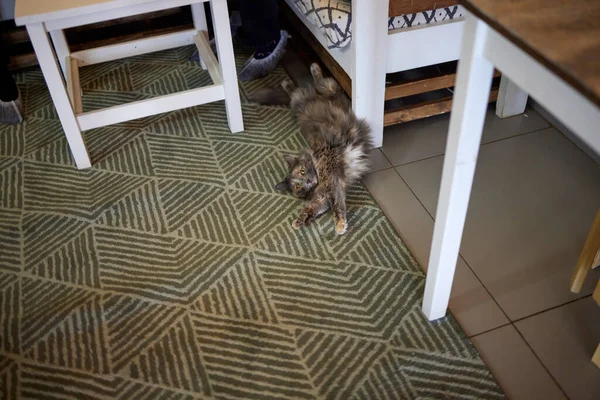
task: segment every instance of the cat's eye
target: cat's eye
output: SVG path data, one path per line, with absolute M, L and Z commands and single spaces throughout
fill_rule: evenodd
M 301 182 L 297 182 L 299 183 L 296 183 L 295 187 L 297 188 L 295 189 L 300 189 L 302 187 L 302 183 Z
M 305 175 L 305 171 L 306 172 L 304 167 L 301 167 L 300 172 L 301 175 Z

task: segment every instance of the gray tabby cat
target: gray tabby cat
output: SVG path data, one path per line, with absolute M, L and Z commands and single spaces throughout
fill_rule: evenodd
M 297 198 L 310 199 L 292 225 L 296 230 L 310 223 L 331 208 L 335 223 L 335 229 L 338 234 L 344 234 L 347 230 L 346 207 L 346 189 L 363 176 L 370 169 L 366 152 L 370 147 L 370 129 L 365 121 L 357 118 L 352 110 L 350 102 L 334 79 L 323 77 L 320 67 L 316 64 L 312 64 L 310 69 L 314 80 L 314 85 L 307 88 L 297 88 L 289 78 L 282 82 L 282 87 L 289 97 L 290 105 L 302 132 L 308 138 L 308 147 L 297 155 L 284 155 L 289 168 L 289 173 L 282 182 L 276 185 L 277 190 L 290 192 Z

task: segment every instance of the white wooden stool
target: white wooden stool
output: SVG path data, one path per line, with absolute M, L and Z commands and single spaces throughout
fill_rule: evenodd
M 81 169 L 90 167 L 91 163 L 81 132 L 91 129 L 157 114 L 194 106 L 224 99 L 230 129 L 232 133 L 243 131 L 243 122 L 226 0 L 20 0 L 16 0 L 15 20 L 18 25 L 25 25 L 77 166 Z M 80 67 L 196 43 L 204 68 L 207 69 L 213 81 L 213 85 L 83 113 L 79 80 Z M 134 41 L 71 53 L 62 30 L 68 28 L 181 6 L 191 5 L 195 28 Z M 206 18 L 203 5 L 204 1 L 210 1 L 218 58 L 218 62 L 209 45 Z M 48 32 L 52 38 L 53 47 L 48 37 Z

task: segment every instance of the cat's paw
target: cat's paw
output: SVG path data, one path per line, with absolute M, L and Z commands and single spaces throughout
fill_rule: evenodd
M 298 220 L 300 219 L 295 219 L 292 224 L 292 227 L 297 230 L 299 230 L 303 225 L 302 221 Z
M 322 72 L 320 66 L 316 63 L 312 63 L 310 67 L 310 70 L 312 75 L 315 79 L 319 79 L 322 78 Z
M 285 78 L 281 83 L 281 87 L 289 94 L 290 94 L 294 91 L 295 87 L 295 85 L 293 81 L 288 77 L 289 78 Z
M 335 222 L 335 228 L 337 234 L 341 235 L 347 232 L 347 224 L 346 220 L 342 219 L 341 219 Z

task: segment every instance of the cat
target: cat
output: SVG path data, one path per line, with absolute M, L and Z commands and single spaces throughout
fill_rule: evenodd
M 309 200 L 292 224 L 293 228 L 300 229 L 331 209 L 333 214 L 336 232 L 341 235 L 347 231 L 346 204 L 346 190 L 369 170 L 369 160 L 366 152 L 371 146 L 371 131 L 366 121 L 356 117 L 352 110 L 350 102 L 335 79 L 323 77 L 320 67 L 316 63 L 311 65 L 310 70 L 315 83 L 311 87 L 298 88 L 289 77 L 283 81 L 281 85 L 284 91 L 269 101 L 266 97 L 261 100 L 262 104 L 272 104 L 285 98 L 285 94 L 289 99 L 289 104 L 302 132 L 308 138 L 308 146 L 297 155 L 286 154 L 284 158 L 289 168 L 289 174 L 274 187 L 280 191 L 289 192 L 296 197 Z

